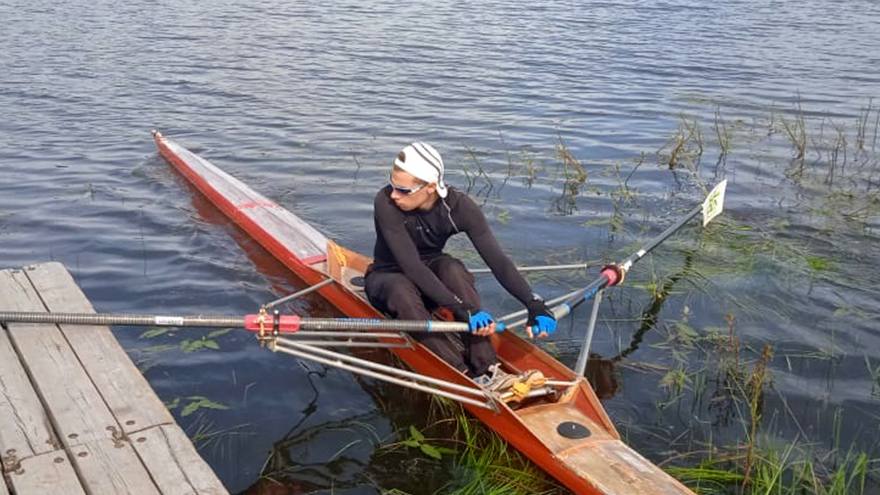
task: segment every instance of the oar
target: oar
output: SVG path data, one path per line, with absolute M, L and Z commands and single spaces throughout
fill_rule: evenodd
M 293 334 L 302 330 L 329 331 L 349 330 L 354 331 L 425 332 L 468 332 L 468 323 L 427 320 L 392 320 L 376 318 L 307 318 L 296 315 L 282 315 L 277 312 L 246 315 L 242 317 L 216 316 L 169 316 L 118 314 L 17 312 L 0 311 L 0 322 L 94 325 L 200 327 L 238 327 L 264 335 Z M 620 263 L 604 267 L 598 278 L 585 287 L 549 301 L 555 315 L 559 319 L 569 314 L 574 308 L 593 297 L 599 290 L 621 283 L 631 266 L 676 232 L 684 225 L 702 211 L 704 226 L 722 211 L 726 180 L 716 185 L 701 205 L 696 207 L 683 218 L 650 241 L 641 249 Z M 517 311 L 498 319 L 500 331 L 505 323 L 525 315 L 526 311 Z M 523 324 L 525 319 L 506 326 L 511 327 Z
M 546 265 L 528 266 L 517 266 L 516 270 L 522 273 L 549 271 L 563 271 L 587 269 L 599 263 L 596 261 L 590 261 L 590 262 L 571 264 Z M 486 274 L 491 273 L 491 268 L 469 268 L 468 270 L 474 274 Z
M 391 320 L 376 318 L 311 318 L 273 313 L 252 314 L 238 317 L 230 316 L 170 316 L 123 314 L 71 313 L 52 313 L 0 311 L 0 322 L 88 325 L 157 326 L 186 327 L 234 327 L 267 334 L 292 334 L 302 331 L 312 330 L 321 332 L 346 330 L 355 331 L 418 332 L 467 332 L 469 328 L 468 323 L 425 320 Z M 395 335 L 389 332 L 391 338 Z
M 599 277 L 585 287 L 574 291 L 559 298 L 548 301 L 556 318 L 559 319 L 569 314 L 576 307 L 584 302 L 589 300 L 599 291 L 605 288 L 620 284 L 631 267 L 699 214 L 703 212 L 703 227 L 722 212 L 727 180 L 725 179 L 717 184 L 709 193 L 703 203 L 697 206 L 677 222 L 651 240 L 640 249 L 619 263 L 605 266 L 601 271 Z M 501 317 L 497 321 L 507 323 L 508 328 L 514 328 L 525 323 L 526 319 L 520 319 L 527 313 L 523 309 Z

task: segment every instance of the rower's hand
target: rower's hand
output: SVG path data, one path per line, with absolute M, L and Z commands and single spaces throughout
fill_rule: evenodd
M 555 332 L 557 326 L 557 322 L 553 314 L 546 305 L 543 300 L 538 299 L 534 299 L 527 305 L 528 311 L 528 317 L 526 329 L 527 336 L 531 339 L 536 336 L 539 338 L 545 338 Z
M 469 318 L 469 330 L 472 334 L 480 336 L 488 336 L 496 332 L 496 323 L 493 318 L 487 311 L 480 310 L 475 313 L 471 314 Z

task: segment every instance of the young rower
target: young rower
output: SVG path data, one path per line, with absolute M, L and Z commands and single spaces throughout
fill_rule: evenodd
M 493 316 L 483 308 L 474 285 L 474 278 L 461 261 L 443 252 L 447 240 L 455 234 L 465 233 L 501 285 L 528 309 L 527 334 L 545 337 L 555 331 L 557 322 L 541 298 L 534 294 L 509 257 L 502 251 L 481 210 L 468 195 L 444 184 L 444 163 L 435 148 L 426 143 L 416 142 L 405 147 L 394 160 L 388 184 L 379 191 L 374 200 L 374 218 L 376 234 L 373 263 L 367 271 L 365 291 L 372 305 L 394 318 L 421 320 L 430 319 L 432 310 L 448 308 L 457 321 L 469 323 L 470 330 L 468 334 L 418 333 L 414 336 L 441 358 L 482 385 L 494 389 L 504 377 L 489 338 L 497 329 Z

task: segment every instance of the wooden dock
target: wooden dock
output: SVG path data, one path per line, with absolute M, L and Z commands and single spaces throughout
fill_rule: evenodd
M 107 327 L 8 323 L 0 332 L 0 461 L 5 482 L 0 482 L 0 495 L 21 495 L 51 493 L 76 494 L 193 494 L 197 493 L 226 494 L 226 489 L 202 458 Z M 0 270 L 0 308 L 11 311 L 68 312 L 94 312 L 93 307 L 61 263 L 46 263 L 19 269 Z

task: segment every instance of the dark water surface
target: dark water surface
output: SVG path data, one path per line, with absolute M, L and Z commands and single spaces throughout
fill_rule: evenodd
M 628 286 L 609 292 L 593 349 L 615 370 L 605 406 L 631 444 L 657 462 L 682 452 L 743 442 L 742 403 L 726 400 L 718 370 L 725 358 L 729 314 L 741 345 L 739 369 L 748 374 L 765 343 L 773 346 L 762 431 L 770 443 L 813 442 L 818 453 L 850 446 L 876 454 L 880 434 L 880 247 L 880 172 L 876 118 L 880 101 L 880 3 L 869 1 L 740 2 L 547 2 L 526 6 L 514 3 L 338 2 L 320 8 L 304 2 L 0 2 L 0 267 L 15 267 L 48 260 L 64 261 L 100 312 L 241 314 L 300 285 L 192 191 L 157 155 L 148 130 L 159 128 L 298 214 L 341 243 L 368 253 L 372 247 L 371 201 L 398 149 L 415 139 L 433 142 L 451 170 L 449 182 L 476 195 L 510 255 L 521 264 L 620 258 L 702 198 L 702 185 L 729 179 L 727 214 L 707 231 L 688 228 L 633 271 Z M 286 471 L 293 491 L 334 486 L 334 493 L 375 493 L 395 487 L 414 493 L 438 490 L 453 471 L 425 480 L 417 466 L 423 459 L 388 461 L 379 445 L 397 440 L 393 432 L 426 422 L 410 394 L 262 350 L 243 331 L 212 335 L 216 350 L 187 342 L 207 334 L 182 332 L 149 337 L 136 329 L 117 329 L 117 335 L 230 489 L 238 492 L 255 483 L 265 465 Z M 571 365 L 587 321 L 584 309 L 548 345 Z M 550 296 L 591 280 L 593 272 L 532 278 L 537 291 Z M 486 306 L 499 313 L 518 308 L 490 278 L 479 279 Z M 309 315 L 334 315 L 328 305 L 312 297 L 295 306 Z M 588 174 L 584 182 L 556 151 L 560 140 Z M 450 246 L 476 266 L 466 240 Z M 803 121 L 805 157 L 796 158 L 799 123 Z M 186 408 L 204 398 L 229 409 Z

